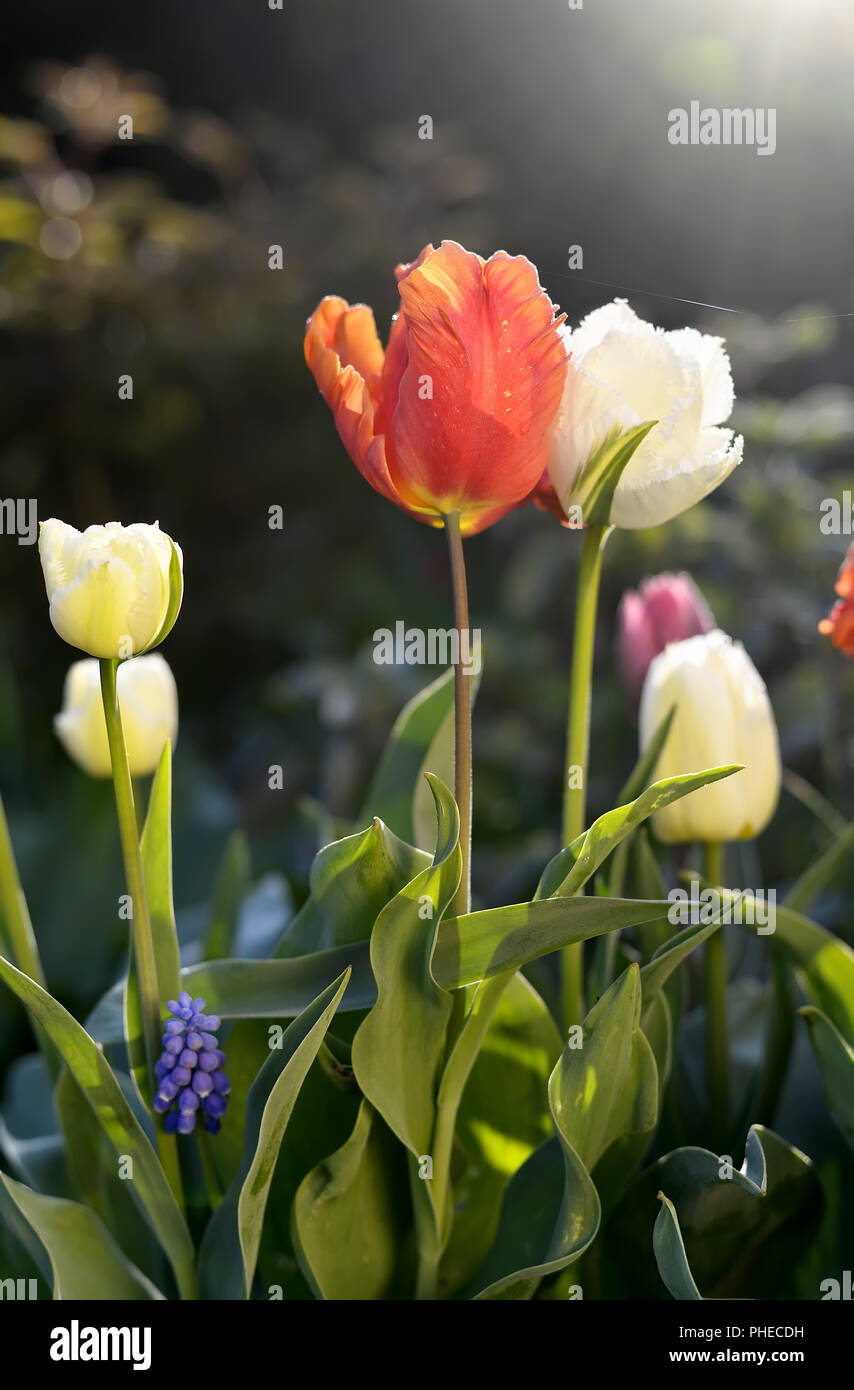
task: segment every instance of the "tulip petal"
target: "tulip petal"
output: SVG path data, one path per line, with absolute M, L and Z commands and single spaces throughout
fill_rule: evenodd
M 615 493 L 611 519 L 614 525 L 632 530 L 660 524 L 671 519 L 703 499 L 718 487 L 742 460 L 743 439 L 724 429 L 715 428 L 701 431 L 692 457 L 673 463 L 666 457 L 656 457 L 654 450 L 654 431 L 632 460 Z M 646 470 L 633 476 L 636 460 L 648 444 L 652 455 L 641 458 L 637 467 L 646 466 Z

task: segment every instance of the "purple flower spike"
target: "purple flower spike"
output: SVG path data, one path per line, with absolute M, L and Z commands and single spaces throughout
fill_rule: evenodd
M 204 1014 L 205 999 L 192 997 L 183 990 L 176 999 L 168 1002 L 170 1016 L 164 1021 L 163 1052 L 155 1067 L 159 1088 L 152 1104 L 154 1111 L 164 1116 L 164 1127 L 167 1133 L 189 1134 L 194 1131 L 197 1112 L 202 1117 L 206 1132 L 217 1134 L 230 1097 L 230 1083 L 223 1070 L 225 1055 L 219 1047 L 215 1030 L 221 1026 L 218 1016 Z

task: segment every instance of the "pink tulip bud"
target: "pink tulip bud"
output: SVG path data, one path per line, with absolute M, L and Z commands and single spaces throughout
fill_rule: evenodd
M 690 575 L 684 572 L 677 574 L 665 573 L 644 581 L 637 592 L 629 590 L 622 596 L 618 616 L 620 665 L 623 679 L 633 707 L 637 708 L 646 673 L 652 661 L 668 644 L 711 631 L 715 626 L 715 619 L 708 605 Z

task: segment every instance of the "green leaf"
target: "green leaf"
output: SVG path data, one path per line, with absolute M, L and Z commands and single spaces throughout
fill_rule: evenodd
M 623 431 L 617 424 L 606 435 L 591 455 L 573 486 L 568 504 L 581 507 L 585 526 L 609 525 L 614 494 L 623 472 L 637 449 L 658 421 L 652 420 Z
M 854 821 L 839 834 L 825 851 L 814 860 L 790 888 L 784 899 L 784 905 L 791 910 L 803 913 L 807 911 L 824 886 L 832 880 L 837 869 L 850 854 L 854 845 Z
M 153 780 L 145 822 L 140 842 L 140 850 L 157 974 L 161 1013 L 165 1013 L 165 1001 L 176 997 L 180 987 L 180 956 L 174 914 L 172 886 L 171 799 L 171 744 L 167 739 Z M 149 1107 L 153 1098 L 154 1080 L 148 1073 L 143 1040 L 134 951 L 131 947 L 124 993 L 124 1028 L 128 1049 L 130 1071 L 142 1100 Z
M 806 1006 L 798 1011 L 807 1021 L 810 1039 L 820 1070 L 831 1114 L 850 1145 L 854 1149 L 854 1051 L 823 1012 L 811 1006 Z
M 533 902 L 484 910 L 445 920 L 440 924 L 432 964 L 433 977 L 442 988 L 450 990 L 516 969 L 567 944 L 644 922 L 666 920 L 668 902 L 601 898 L 568 898 L 561 896 Z
M 689 1266 L 676 1210 L 673 1204 L 665 1194 L 660 1192 L 658 1198 L 662 1204 L 654 1226 L 653 1245 L 657 1266 L 662 1279 L 675 1300 L 702 1300 Z
M 297 1191 L 293 1211 L 294 1244 L 303 1272 L 318 1298 L 329 1300 L 383 1300 L 401 1293 L 399 1281 L 401 1269 L 401 1235 L 411 1223 L 407 1167 L 403 1151 L 368 1101 L 362 1100 L 353 1131 L 343 1146 L 307 1174 Z
M 787 1272 L 792 1271 L 799 1255 L 814 1236 L 821 1205 L 821 1187 L 810 1160 L 771 1131 L 754 1125 L 748 1135 L 745 1163 L 740 1171 L 728 1159 L 699 1148 L 681 1148 L 659 1159 L 636 1178 L 608 1223 L 609 1262 L 620 1282 L 610 1296 L 622 1298 L 656 1298 L 657 1266 L 649 1234 L 659 1214 L 659 1192 L 666 1192 L 676 1208 L 688 1263 L 694 1279 L 706 1298 L 776 1298 L 788 1296 Z
M 676 711 L 675 703 L 662 718 L 646 748 L 640 756 L 617 798 L 618 806 L 625 805 L 635 800 L 649 784 L 670 731 Z
M 238 1300 L 250 1297 L 270 1187 L 282 1140 L 300 1090 L 347 985 L 347 972 L 337 979 L 285 1030 L 280 1047 L 272 1048 L 247 1097 L 247 1121 L 243 1156 L 237 1171 L 206 1230 L 199 1253 L 199 1277 L 203 1298 Z
M 469 1282 L 485 1259 L 497 1232 L 503 1194 L 509 1179 L 553 1131 L 547 1089 L 549 1077 L 562 1050 L 561 1036 L 543 1000 L 523 975 L 513 976 L 493 1015 L 464 1090 L 456 1125 L 453 1228 L 441 1265 L 440 1286 L 444 1293 L 452 1295 Z
M 117 1154 L 133 1159 L 133 1195 L 143 1208 L 173 1267 L 180 1287 L 186 1291 L 191 1288 L 193 1248 L 186 1225 L 151 1144 L 125 1097 L 111 1068 L 93 1040 L 70 1014 L 38 985 L 0 956 L 0 977 L 24 1004 L 30 1013 L 43 1027 L 81 1088 Z
M 229 837 L 217 877 L 211 907 L 211 917 L 204 948 L 204 959 L 209 961 L 229 957 L 232 953 L 233 943 L 241 905 L 249 889 L 250 877 L 250 862 L 248 841 L 244 831 L 236 830 Z
M 53 1299 L 104 1300 L 156 1300 L 164 1297 L 124 1255 L 94 1212 L 76 1202 L 37 1193 L 0 1171 L 0 1180 L 13 1202 L 37 1235 L 49 1257 L 53 1278 Z
M 352 1064 L 362 1091 L 404 1145 L 417 1157 L 428 1153 L 433 1130 L 437 1079 L 445 1048 L 445 1035 L 452 1004 L 450 994 L 436 982 L 431 970 L 437 927 L 456 891 L 460 879 L 459 814 L 452 796 L 442 782 L 430 777 L 438 818 L 437 847 L 433 862 L 404 887 L 377 917 L 370 940 L 370 958 L 377 986 L 377 1001 L 353 1038 Z
M 690 926 L 679 932 L 657 949 L 652 957 L 641 969 L 641 976 L 645 999 L 662 989 L 672 974 L 695 949 L 709 939 L 720 927 L 720 919 L 706 924 Z
M 703 786 L 725 778 L 743 769 L 741 765 L 728 765 L 690 774 L 683 774 L 654 783 L 627 805 L 617 807 L 597 819 L 584 834 L 578 837 L 546 866 L 535 896 L 540 899 L 556 896 L 572 896 L 581 888 L 620 842 L 651 815 Z
M 368 940 L 377 917 L 385 905 L 431 861 L 430 856 L 397 838 L 378 818 L 367 829 L 325 847 L 316 856 L 311 869 L 309 898 L 291 923 L 273 954 L 277 958 L 286 958 Z

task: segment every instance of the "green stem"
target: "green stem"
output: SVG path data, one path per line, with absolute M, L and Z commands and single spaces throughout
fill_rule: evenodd
M 706 1023 L 706 1066 L 710 1105 L 712 1143 L 722 1146 L 727 1143 L 729 1110 L 726 999 L 727 979 L 725 945 L 722 926 L 707 940 L 705 948 Z M 711 886 L 722 887 L 722 846 L 718 843 L 707 843 L 704 848 L 704 876 Z
M 770 943 L 773 986 L 773 998 L 762 1066 L 753 1113 L 757 1123 L 772 1127 L 782 1091 L 795 1039 L 795 1020 L 796 1002 L 792 970 L 779 948 Z
M 459 647 L 455 672 L 454 703 L 455 721 L 455 795 L 460 817 L 460 844 L 462 863 L 460 883 L 448 914 L 456 917 L 470 912 L 470 867 L 472 824 L 472 743 L 471 720 L 471 675 L 462 662 L 463 634 L 469 635 L 469 618 L 467 586 L 459 512 L 445 515 L 445 524 L 448 540 L 453 592 L 454 621 Z
M 585 531 L 577 591 L 569 697 L 562 831 L 562 844 L 569 845 L 585 829 L 586 809 L 586 788 L 589 758 L 591 691 L 597 606 L 602 564 L 602 547 L 608 531 L 607 526 L 591 525 Z M 582 1021 L 584 1014 L 583 943 L 574 943 L 563 948 L 561 959 L 563 1025 L 565 1029 Z
M 147 1093 L 153 1085 L 155 1065 L 161 1050 L 161 1005 L 154 948 L 140 848 L 138 819 L 117 694 L 117 659 L 104 658 L 100 662 L 101 689 L 111 758 L 117 815 L 127 887 L 130 895 L 132 912 L 132 936 L 146 1063 Z M 160 1161 L 180 1208 L 184 1212 L 183 1191 L 175 1136 L 166 1134 L 159 1122 L 155 1119 L 155 1131 Z
M 209 1203 L 212 1213 L 216 1211 L 223 1198 L 223 1194 L 210 1151 L 207 1134 L 203 1130 L 197 1132 L 198 1149 L 200 1161 Z
M 141 1016 L 149 1082 L 151 1086 L 155 1067 L 160 1051 L 161 1013 L 156 964 L 138 835 L 138 823 L 132 783 L 117 696 L 117 660 L 107 658 L 100 661 L 101 688 L 111 757 L 117 814 L 127 887 L 131 898 L 133 947 L 139 988 Z
M 0 797 L 0 907 L 8 936 L 12 962 L 45 990 L 46 982 L 26 900 L 19 876 L 4 806 Z M 34 1033 L 54 1080 L 58 1077 L 61 1065 L 55 1048 L 41 1027 L 31 1019 Z

